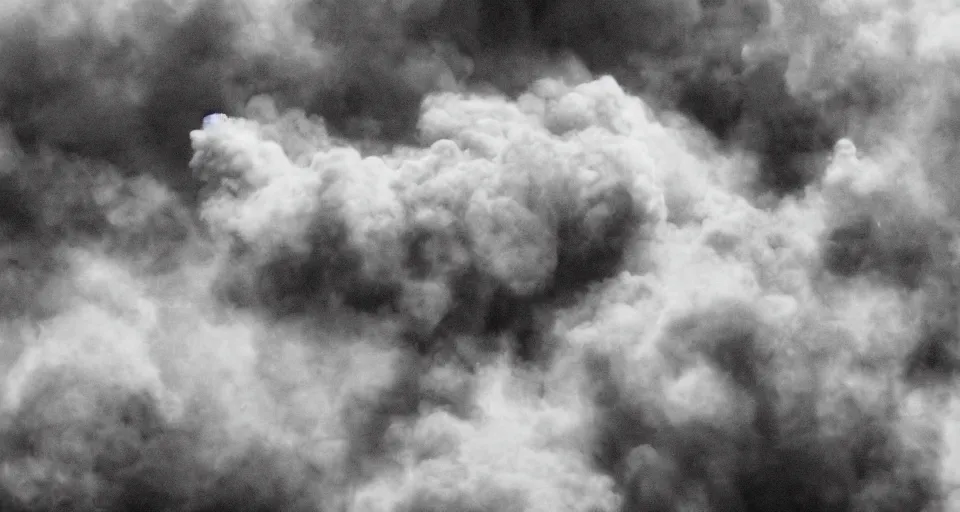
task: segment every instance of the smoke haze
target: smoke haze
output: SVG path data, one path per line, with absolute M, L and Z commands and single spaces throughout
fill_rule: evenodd
M 947 512 L 960 509 L 960 207 L 956 160 L 960 152 L 960 42 L 954 34 L 960 11 L 951 1 L 779 0 L 138 0 L 42 2 L 15 0 L 0 10 L 0 511 L 684 512 Z

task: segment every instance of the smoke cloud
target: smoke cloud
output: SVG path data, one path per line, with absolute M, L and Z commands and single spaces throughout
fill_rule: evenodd
M 0 436 L 0 509 L 15 511 L 396 511 L 763 512 L 768 511 L 943 512 L 960 508 L 960 273 L 960 183 L 955 174 L 960 43 L 952 32 L 960 13 L 951 2 L 756 0 L 362 0 L 217 0 L 16 2 L 0 7 Z

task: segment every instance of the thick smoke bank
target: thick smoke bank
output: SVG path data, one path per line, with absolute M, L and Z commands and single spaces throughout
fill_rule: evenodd
M 707 2 L 687 1 L 529 1 L 476 0 L 472 2 L 443 1 L 433 15 L 411 16 L 405 25 L 405 33 L 426 34 L 464 49 L 474 64 L 470 77 L 472 82 L 489 82 L 505 92 L 523 91 L 532 76 L 503 68 L 519 58 L 535 63 L 571 51 L 594 73 L 608 73 L 656 102 L 688 114 L 720 139 L 758 154 L 761 168 L 757 186 L 781 194 L 799 192 L 817 177 L 817 158 L 833 145 L 840 130 L 855 111 L 874 108 L 874 96 L 859 94 L 855 85 L 843 86 L 818 97 L 789 90 L 787 72 L 789 55 L 775 51 L 762 51 L 744 56 L 744 46 L 771 21 L 771 8 L 765 0 Z
M 818 175 L 817 157 L 831 147 L 850 110 L 869 108 L 873 100 L 839 85 L 823 100 L 787 90 L 787 55 L 760 53 L 744 61 L 743 45 L 770 20 L 769 7 L 761 0 L 704 3 L 655 1 L 538 2 L 489 0 L 392 3 L 315 0 L 295 7 L 291 20 L 286 6 L 265 7 L 216 1 L 172 6 L 137 3 L 121 14 L 100 13 L 77 2 L 10 19 L 3 29 L 5 55 L 0 64 L 0 112 L 10 125 L 16 143 L 30 151 L 45 147 L 117 165 L 125 172 L 149 173 L 192 201 L 198 184 L 181 170 L 191 151 L 184 135 L 211 109 L 236 114 L 253 95 L 269 92 L 286 108 L 300 108 L 323 117 L 331 129 L 354 138 L 414 142 L 421 103 L 427 93 L 441 88 L 489 86 L 514 94 L 521 92 L 563 55 L 572 53 L 594 73 L 609 73 L 657 102 L 689 114 L 715 136 L 761 156 L 758 186 L 781 194 L 800 191 Z
M 537 145 L 534 153 L 518 144 L 496 157 L 497 148 L 486 146 L 478 133 L 449 122 L 443 107 L 456 98 L 439 95 L 436 105 L 424 112 L 424 136 L 440 139 L 418 157 L 401 162 L 379 157 L 362 158 L 354 149 L 335 148 L 312 155 L 308 168 L 298 167 L 275 142 L 258 140 L 257 125 L 231 120 L 193 136 L 198 151 L 192 165 L 215 181 L 233 179 L 230 191 L 223 187 L 205 203 L 204 218 L 227 228 L 237 255 L 231 263 L 241 270 L 224 279 L 226 297 L 241 304 L 265 307 L 281 316 L 307 311 L 312 305 L 339 303 L 370 313 L 391 309 L 405 319 L 412 342 L 427 353 L 454 337 L 515 333 L 517 353 L 525 360 L 538 352 L 534 323 L 540 306 L 582 290 L 591 283 L 613 276 L 620 268 L 630 246 L 638 242 L 645 220 L 655 213 L 648 204 L 657 194 L 633 181 L 629 171 L 604 160 L 617 156 L 602 151 L 584 152 L 560 140 L 551 141 L 542 128 L 521 119 L 534 113 L 507 104 L 482 107 L 473 113 L 475 120 L 487 119 L 491 130 L 502 130 L 494 120 L 503 115 L 515 117 L 516 136 Z M 529 106 L 559 125 L 553 131 L 576 129 L 583 113 L 576 105 L 550 107 L 545 93 L 528 95 Z M 629 107 L 633 101 L 610 79 L 583 87 L 582 92 Z M 279 210 L 267 203 L 292 192 L 299 197 Z M 597 161 L 586 170 L 564 161 L 565 155 L 584 162 Z M 261 174 L 264 165 L 277 171 L 275 177 Z M 237 162 L 248 162 L 248 168 L 237 168 Z M 273 229 L 285 225 L 289 234 Z
M 359 1 L 279 0 L 132 2 L 15 2 L 0 14 L 0 313 L 0 510 L 295 511 L 857 511 L 950 511 L 960 507 L 957 377 L 960 370 L 960 220 L 956 203 L 957 16 L 949 5 L 870 2 L 598 0 Z
M 935 472 L 929 468 L 928 454 L 916 452 L 901 440 L 896 429 L 901 420 L 894 404 L 882 399 L 870 408 L 847 400 L 843 410 L 830 411 L 844 419 L 822 417 L 817 405 L 824 400 L 819 389 L 776 389 L 775 364 L 767 353 L 755 319 L 741 306 L 725 307 L 681 319 L 663 338 L 671 371 L 707 374 L 716 381 L 721 395 L 742 395 L 745 408 L 737 426 L 694 419 L 677 422 L 664 418 L 664 411 L 652 404 L 632 403 L 614 383 L 609 382 L 610 364 L 602 361 L 594 364 L 602 408 L 598 463 L 616 476 L 626 498 L 622 510 L 682 510 L 686 507 L 709 510 L 928 510 L 942 499 Z
M 25 405 L 7 421 L 3 453 L 6 472 L 3 501 L 4 509 L 25 511 L 58 509 L 79 510 L 315 510 L 318 496 L 311 496 L 313 485 L 306 479 L 324 478 L 295 455 L 256 443 L 223 461 L 206 460 L 211 443 L 192 422 L 198 420 L 198 414 L 182 425 L 166 420 L 153 397 L 145 392 L 137 393 L 96 382 L 65 369 L 56 369 L 57 373 L 43 376 L 23 396 Z M 10 480 L 14 475 L 27 479 Z M 192 480 L 190 488 L 183 485 Z

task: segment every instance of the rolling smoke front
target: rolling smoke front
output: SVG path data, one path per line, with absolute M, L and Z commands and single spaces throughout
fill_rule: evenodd
M 960 509 L 960 183 L 955 170 L 960 148 L 960 41 L 953 35 L 960 11 L 950 0 L 287 0 L 13 1 L 0 8 L 0 234 L 5 257 L 0 275 L 0 511 L 686 512 L 948 512 Z

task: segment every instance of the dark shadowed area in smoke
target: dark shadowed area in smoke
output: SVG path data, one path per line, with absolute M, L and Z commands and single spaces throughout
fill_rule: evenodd
M 417 226 L 406 236 L 407 252 L 405 263 L 407 275 L 414 279 L 438 280 L 449 291 L 452 302 L 435 325 L 424 325 L 418 322 L 411 322 L 405 336 L 420 355 L 443 359 L 451 358 L 471 367 L 486 355 L 499 352 L 504 347 L 493 339 L 503 335 L 511 339 L 510 349 L 520 360 L 531 361 L 544 356 L 538 343 L 540 337 L 534 317 L 536 302 L 535 298 L 518 296 L 482 270 L 470 248 L 472 243 L 464 230 L 449 232 Z M 469 353 L 463 353 L 464 343 L 469 344 Z
M 545 286 L 527 293 L 512 291 L 507 283 L 485 271 L 471 236 L 459 220 L 448 225 L 414 224 L 397 234 L 401 247 L 391 254 L 392 247 L 382 246 L 384 253 L 376 256 L 397 263 L 376 276 L 368 273 L 369 265 L 359 248 L 351 246 L 348 224 L 333 210 L 316 216 L 305 238 L 308 250 L 281 249 L 264 262 L 249 261 L 255 254 L 239 240 L 234 247 L 235 258 L 218 284 L 221 297 L 232 304 L 264 311 L 276 320 L 344 306 L 364 313 L 400 315 L 407 327 L 406 339 L 420 356 L 462 359 L 470 367 L 477 358 L 507 350 L 521 363 L 536 363 L 550 360 L 552 337 L 546 332 L 551 304 L 574 297 L 593 283 L 615 276 L 635 241 L 646 216 L 625 186 L 620 185 L 595 193 L 581 207 L 570 208 L 558 203 L 552 224 L 556 230 L 558 264 Z M 435 293 L 449 296 L 449 304 L 443 300 L 438 312 L 421 317 L 419 304 Z M 469 347 L 469 355 L 460 350 Z
M 41 222 L 33 204 L 11 177 L 11 175 L 0 177 L 0 247 L 2 247 L 4 261 L 0 262 L 0 314 L 5 315 L 18 316 L 33 309 L 39 293 L 47 279 L 55 270 L 56 262 L 51 252 L 52 241 L 43 231 Z
M 587 284 L 613 276 L 621 265 L 626 252 L 644 220 L 645 213 L 634 201 L 626 186 L 619 185 L 591 199 L 581 211 L 564 211 L 558 213 L 557 226 L 557 263 L 552 282 L 547 295 L 562 296 L 582 290 Z
M 823 257 L 826 268 L 834 274 L 845 277 L 851 277 L 860 272 L 865 266 L 873 244 L 872 237 L 875 227 L 875 222 L 871 216 L 864 216 L 845 225 L 834 228 L 830 233 L 824 248 Z
M 349 138 L 383 140 L 394 142 L 415 142 L 414 134 L 419 118 L 421 102 L 427 91 L 407 82 L 386 64 L 380 65 L 368 61 L 369 57 L 362 55 L 350 58 L 355 60 L 345 72 L 345 77 L 339 91 L 324 91 L 317 94 L 315 99 L 307 107 L 307 112 L 319 114 L 330 123 L 330 127 Z
M 921 156 L 927 177 L 935 187 L 937 196 L 941 198 L 950 213 L 951 219 L 960 219 L 960 201 L 956 201 L 955 197 L 960 197 L 960 180 L 957 176 L 956 163 L 960 157 L 960 90 L 953 89 L 944 92 L 945 98 L 940 102 L 937 114 L 939 118 L 933 120 L 932 136 L 927 139 L 923 152 Z
M 4 279 L 0 281 L 0 310 L 3 314 L 40 313 L 44 307 L 37 299 L 48 279 L 67 267 L 58 248 L 64 242 L 71 246 L 95 243 L 109 254 L 135 259 L 145 270 L 158 271 L 169 266 L 175 259 L 178 250 L 191 234 L 189 215 L 170 199 L 158 198 L 155 182 L 135 180 L 124 182 L 117 179 L 116 169 L 103 163 L 66 157 L 52 152 L 43 152 L 37 155 L 16 159 L 0 179 L 0 242 L 7 265 L 3 268 Z M 149 208 L 137 201 L 150 198 L 154 201 Z
M 878 215 L 864 214 L 830 230 L 824 245 L 822 257 L 826 269 L 836 275 L 849 278 L 859 275 L 875 275 L 894 284 L 911 289 L 921 286 L 924 278 L 932 272 L 939 272 L 950 244 L 951 234 L 931 220 L 902 218 L 878 221 Z
M 934 384 L 951 382 L 960 372 L 960 272 L 952 265 L 945 265 L 936 270 L 927 280 L 924 290 L 927 296 L 923 312 L 923 323 L 919 333 L 919 337 L 904 361 L 904 376 L 907 381 L 918 384 Z
M 61 368 L 35 376 L 24 396 L 24 402 L 13 416 L 4 418 L 0 439 L 6 469 L 2 497 L 3 510 L 30 512 L 46 510 L 164 511 L 319 510 L 319 499 L 311 489 L 320 484 L 324 475 L 293 453 L 285 453 L 254 442 L 245 446 L 214 447 L 195 424 L 174 424 L 165 419 L 150 393 L 128 390 Z M 216 466 L 207 457 L 216 449 L 235 450 Z
M 550 360 L 551 351 L 554 347 L 549 331 L 547 307 L 535 298 L 522 297 L 505 289 L 499 289 L 494 295 L 486 315 L 484 331 L 493 336 L 510 335 L 513 340 L 513 352 L 519 362 L 542 362 Z
M 519 68 L 573 51 L 595 74 L 611 74 L 629 89 L 646 96 L 654 105 L 682 110 L 725 143 L 743 147 L 759 155 L 761 166 L 758 188 L 781 195 L 799 192 L 819 176 L 822 154 L 831 148 L 850 116 L 872 110 L 877 95 L 864 94 L 857 82 L 826 95 L 826 103 L 792 96 L 786 85 L 786 56 L 768 56 L 748 65 L 741 57 L 742 46 L 769 18 L 767 2 L 754 0 L 715 2 L 648 0 L 623 1 L 615 0 L 502 0 L 442 1 L 433 8 L 398 12 L 389 5 L 342 4 L 328 0 L 313 0 L 301 19 L 320 39 L 346 48 L 337 73 L 340 78 L 329 90 L 319 90 L 308 109 L 323 116 L 338 131 L 353 137 L 378 137 L 393 141 L 411 140 L 422 98 L 433 85 L 412 80 L 405 60 L 433 44 L 447 45 L 474 63 L 466 83 L 491 85 L 508 94 L 520 94 L 536 77 Z M 448 56 L 434 54 L 451 70 L 458 67 Z
M 395 420 L 416 415 L 422 406 L 426 406 L 429 400 L 425 397 L 421 386 L 422 372 L 422 364 L 413 358 L 405 357 L 398 362 L 392 382 L 373 397 L 359 397 L 349 403 L 343 414 L 345 426 L 350 433 L 348 459 L 348 471 L 359 477 L 370 476 L 368 468 L 375 467 L 379 457 L 388 451 L 386 434 L 388 429 Z
M 954 377 L 960 369 L 960 291 L 960 278 L 950 253 L 956 239 L 956 231 L 942 222 L 900 214 L 892 218 L 889 214 L 865 213 L 829 230 L 823 245 L 822 259 L 825 270 L 844 279 L 863 277 L 925 295 L 920 313 L 922 322 L 915 343 L 903 362 L 903 376 L 909 382 L 920 385 L 944 382 Z
M 907 380 L 918 384 L 949 383 L 960 373 L 960 275 L 955 258 L 944 257 L 940 259 L 933 258 L 925 273 L 926 279 L 924 290 L 929 298 L 923 312 L 923 326 L 915 345 L 904 362 L 904 372 Z M 925 167 L 931 170 L 926 174 L 943 198 L 955 198 L 960 190 L 960 181 L 956 180 L 955 165 L 956 159 L 960 152 L 960 146 L 957 142 L 960 131 L 960 94 L 955 91 L 948 93 L 946 108 L 942 110 L 942 118 L 935 120 L 934 129 L 936 136 L 923 155 Z M 955 252 L 957 237 L 960 233 L 957 227 L 957 202 L 949 199 L 945 203 L 950 213 L 951 225 L 943 228 L 944 233 L 934 241 L 945 247 L 953 246 Z
M 0 120 L 10 124 L 15 139 L 29 155 L 48 147 L 78 158 L 106 161 L 131 174 L 150 173 L 191 200 L 197 186 L 185 165 L 190 159 L 189 131 L 197 127 L 205 109 L 214 108 L 227 111 L 232 107 L 225 84 L 229 70 L 233 26 L 219 2 L 203 2 L 181 22 L 172 22 L 172 15 L 158 5 L 138 6 L 143 24 L 139 40 L 128 34 L 112 42 L 89 21 L 71 33 L 60 37 L 46 36 L 39 20 L 26 17 L 12 20 L 1 36 L 5 42 L 5 52 L 0 61 Z
M 754 400 L 756 410 L 753 424 L 756 432 L 767 437 L 775 435 L 775 393 L 765 380 L 764 369 L 770 356 L 763 351 L 758 341 L 759 322 L 749 308 L 740 304 L 726 304 L 707 311 L 694 314 L 676 321 L 664 341 L 664 351 L 674 357 L 673 363 L 682 366 L 692 363 L 691 358 L 694 354 L 702 355 L 734 384 Z
M 443 410 L 458 417 L 465 418 L 474 413 L 473 392 L 471 384 L 466 381 L 460 385 L 436 385 L 429 377 L 430 367 L 438 362 L 424 359 L 410 352 L 401 355 L 392 367 L 393 374 L 391 380 L 375 394 L 356 397 L 348 402 L 341 414 L 345 429 L 349 433 L 346 471 L 349 477 L 363 480 L 375 476 L 384 463 L 391 463 L 383 457 L 393 451 L 389 429 L 395 422 L 415 417 L 431 410 Z
M 249 81 L 232 46 L 236 31 L 236 25 L 230 14 L 232 9 L 219 0 L 202 2 L 181 22 L 165 31 L 159 44 L 153 62 L 144 63 L 150 74 L 145 78 L 148 85 L 144 99 L 137 106 L 136 116 L 143 121 L 137 149 L 145 147 L 154 148 L 164 170 L 159 178 L 181 194 L 188 203 L 196 201 L 197 183 L 184 163 L 190 160 L 192 150 L 188 135 L 191 130 L 197 128 L 205 113 L 211 109 L 221 112 L 233 112 L 246 101 L 246 97 L 233 97 L 230 80 L 236 80 L 240 86 L 250 87 Z
M 306 237 L 308 252 L 282 247 L 265 263 L 248 261 L 254 256 L 242 241 L 237 240 L 233 248 L 234 259 L 227 268 L 227 273 L 220 277 L 217 288 L 221 297 L 233 305 L 260 309 L 278 318 L 307 313 L 329 304 L 333 301 L 363 312 L 375 313 L 392 304 L 399 292 L 399 284 L 388 279 L 377 279 L 364 275 L 362 258 L 357 250 L 349 245 L 347 228 L 341 220 L 325 215 L 319 215 L 314 218 Z
M 749 67 L 741 61 L 709 58 L 703 67 L 687 74 L 680 88 L 677 106 L 689 114 L 722 141 L 742 147 L 758 155 L 760 166 L 759 185 L 761 189 L 783 194 L 800 192 L 820 175 L 822 168 L 822 156 L 837 140 L 842 118 L 833 119 L 825 115 L 825 107 L 807 99 L 793 97 L 787 89 L 784 61 L 773 58 Z
M 188 132 L 198 124 L 203 108 L 227 108 L 218 76 L 228 52 L 231 27 L 214 2 L 198 8 L 181 25 L 173 26 L 160 4 L 138 5 L 142 32 L 109 40 L 89 19 L 70 33 L 57 36 L 46 34 L 44 14 L 5 18 L 0 33 L 0 124 L 11 136 L 0 185 L 0 223 L 3 227 L 0 241 L 6 259 L 0 283 L 0 315 L 45 314 L 40 295 L 46 282 L 65 266 L 57 249 L 64 244 L 100 243 L 111 254 L 133 257 L 153 270 L 166 269 L 186 238 L 194 221 L 174 203 L 166 204 L 151 213 L 122 209 L 121 201 L 138 199 L 125 183 L 113 190 L 118 194 L 103 202 L 105 186 L 139 175 L 152 176 L 181 194 L 189 203 L 198 187 L 186 164 L 190 156 Z
M 840 415 L 846 420 L 827 426 L 818 414 L 819 391 L 791 391 L 789 397 L 780 395 L 762 381 L 772 369 L 757 345 L 757 322 L 741 307 L 723 307 L 681 319 L 663 341 L 680 365 L 695 363 L 691 358 L 704 358 L 724 374 L 751 399 L 756 417 L 735 427 L 726 422 L 715 424 L 706 419 L 671 421 L 653 404 L 640 404 L 617 381 L 618 365 L 606 356 L 593 356 L 588 366 L 596 383 L 596 402 L 600 411 L 595 454 L 597 466 L 615 478 L 625 497 L 621 510 L 627 512 L 684 510 L 688 509 L 761 512 L 766 511 L 802 511 L 899 510 L 920 512 L 938 504 L 942 498 L 933 463 L 898 439 L 897 418 L 890 404 L 865 407 L 849 396 Z
M 960 344 L 956 327 L 939 326 L 926 328 L 921 332 L 920 337 L 908 355 L 904 363 L 904 377 L 910 382 L 922 384 L 931 383 L 945 383 L 951 381 L 956 375 L 960 374 Z
M 474 268 L 461 276 L 450 285 L 454 293 L 454 305 L 436 327 L 415 336 L 421 353 L 444 358 L 451 357 L 470 368 L 483 361 L 484 357 L 506 351 L 513 357 L 518 364 L 548 362 L 552 353 L 548 328 L 544 320 L 544 296 L 521 296 L 496 283 L 493 279 Z
M 171 198 L 157 197 L 157 184 L 149 180 L 120 181 L 116 168 L 104 163 L 68 157 L 45 151 L 36 155 L 17 159 L 0 180 L 0 242 L 7 265 L 3 269 L 4 278 L 0 283 L 0 310 L 3 314 L 42 313 L 44 306 L 38 297 L 48 279 L 67 267 L 59 247 L 63 244 L 78 246 L 93 242 L 108 254 L 132 259 L 149 271 L 161 271 L 174 263 L 179 250 L 191 234 L 192 218 Z
M 593 2 L 558 1 L 546 8 L 538 35 L 550 44 L 573 49 L 594 73 L 610 73 L 629 88 L 649 97 L 654 104 L 685 112 L 724 143 L 742 147 L 758 155 L 760 162 L 759 188 L 781 195 L 800 192 L 820 175 L 822 154 L 831 148 L 851 116 L 866 114 L 879 107 L 877 96 L 854 81 L 826 94 L 824 102 L 791 95 L 786 82 L 787 56 L 769 55 L 746 63 L 741 55 L 743 46 L 770 18 L 768 2 L 746 0 L 707 2 L 674 2 L 651 1 L 619 2 L 598 0 Z
M 528 84 L 515 82 L 516 73 L 507 67 L 517 60 L 508 57 L 517 52 L 543 56 L 572 51 L 596 74 L 611 74 L 629 89 L 648 97 L 654 105 L 682 110 L 725 143 L 747 148 L 760 156 L 761 172 L 758 187 L 780 195 L 798 192 L 819 176 L 820 157 L 833 146 L 850 113 L 872 110 L 874 95 L 842 90 L 827 94 L 827 104 L 791 95 L 786 85 L 786 56 L 768 56 L 748 65 L 741 57 L 743 44 L 769 20 L 768 4 L 763 1 L 675 2 L 659 0 L 526 1 L 512 0 L 476 0 L 472 2 L 448 2 L 434 16 L 406 22 L 410 33 L 428 33 L 439 40 L 452 40 L 475 60 L 472 80 L 489 82 L 508 93 L 518 93 Z
M 199 2 L 190 12 L 178 17 L 164 4 L 134 3 L 136 26 L 122 36 L 104 33 L 91 16 L 64 35 L 50 35 L 42 10 L 5 20 L 0 35 L 5 47 L 0 58 L 0 123 L 9 126 L 13 140 L 23 151 L 21 163 L 8 178 L 19 188 L 30 189 L 29 208 L 40 211 L 58 199 L 52 191 L 44 191 L 31 171 L 34 166 L 50 165 L 45 154 L 59 154 L 64 161 L 88 161 L 86 183 L 77 184 L 72 172 L 64 180 L 76 186 L 70 196 L 92 196 L 74 201 L 79 213 L 33 224 L 37 230 L 52 234 L 80 231 L 92 237 L 111 233 L 92 197 L 97 177 L 110 171 L 126 178 L 147 174 L 173 189 L 187 206 L 195 205 L 203 183 L 190 172 L 190 131 L 199 127 L 203 116 L 211 111 L 237 113 L 253 94 L 276 93 L 288 107 L 317 107 L 333 126 L 364 128 L 358 136 L 396 140 L 412 135 L 423 91 L 409 92 L 397 69 L 403 54 L 384 45 L 367 47 L 363 35 L 345 28 L 363 21 L 382 22 L 381 18 L 367 19 L 348 12 L 343 18 L 345 53 L 329 72 L 331 80 L 324 80 L 265 55 L 239 55 L 235 46 L 239 16 L 243 13 L 216 0 Z M 43 186 L 61 180 L 49 172 L 42 176 Z
M 412 56 L 418 47 L 405 33 L 402 19 L 391 3 L 365 2 L 341 2 L 333 0 L 313 0 L 302 7 L 298 20 L 322 42 L 338 49 L 337 59 L 329 73 L 337 77 L 328 88 L 317 88 L 306 106 L 308 113 L 321 115 L 334 131 L 351 138 L 384 140 L 391 142 L 413 142 L 422 99 L 432 89 L 432 84 L 420 84 L 406 71 L 407 58 Z

